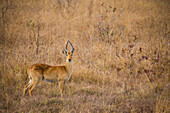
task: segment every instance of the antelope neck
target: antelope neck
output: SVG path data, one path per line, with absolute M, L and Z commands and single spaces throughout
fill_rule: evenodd
M 66 61 L 66 68 L 67 72 L 71 72 L 72 70 L 72 61 L 70 62 Z

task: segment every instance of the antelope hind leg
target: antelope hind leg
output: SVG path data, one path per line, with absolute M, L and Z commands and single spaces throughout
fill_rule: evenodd
M 33 96 L 32 95 L 31 93 L 34 88 L 39 84 L 40 80 L 41 79 L 36 78 L 38 79 L 34 79 L 33 83 L 29 88 L 29 96 Z
M 25 94 L 30 86 L 32 85 L 32 79 L 30 79 L 28 83 L 24 86 L 23 96 L 25 96 Z

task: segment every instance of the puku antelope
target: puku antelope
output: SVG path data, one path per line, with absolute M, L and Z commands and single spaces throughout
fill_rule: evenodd
M 44 64 L 35 64 L 30 67 L 27 68 L 27 73 L 29 80 L 29 82 L 25 85 L 23 93 L 23 97 L 28 89 L 29 92 L 29 96 L 32 96 L 31 92 L 42 80 L 48 82 L 58 82 L 62 98 L 63 96 L 63 90 L 65 83 L 65 81 L 70 79 L 73 68 L 73 64 L 72 59 L 74 48 L 71 43 L 72 42 L 68 41 L 67 42 L 65 49 L 65 50 L 61 51 L 66 55 L 66 65 L 62 65 L 52 66 Z M 70 51 L 67 50 L 68 43 L 70 43 L 72 50 Z

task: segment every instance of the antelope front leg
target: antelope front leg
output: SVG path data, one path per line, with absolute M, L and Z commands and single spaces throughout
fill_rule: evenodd
M 59 86 L 61 94 L 61 97 L 63 97 L 63 81 L 61 81 L 63 80 L 59 81 Z
M 63 85 L 63 90 L 65 90 L 65 86 L 66 80 L 64 80 Z

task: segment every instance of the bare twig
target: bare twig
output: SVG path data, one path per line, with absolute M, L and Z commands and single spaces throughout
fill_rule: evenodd
M 145 76 L 150 85 L 151 89 L 153 89 L 153 86 L 146 72 L 145 75 Z
M 39 35 L 40 25 L 38 25 L 38 34 L 36 42 L 36 46 L 37 46 L 36 50 L 36 54 L 38 54 L 39 44 Z

